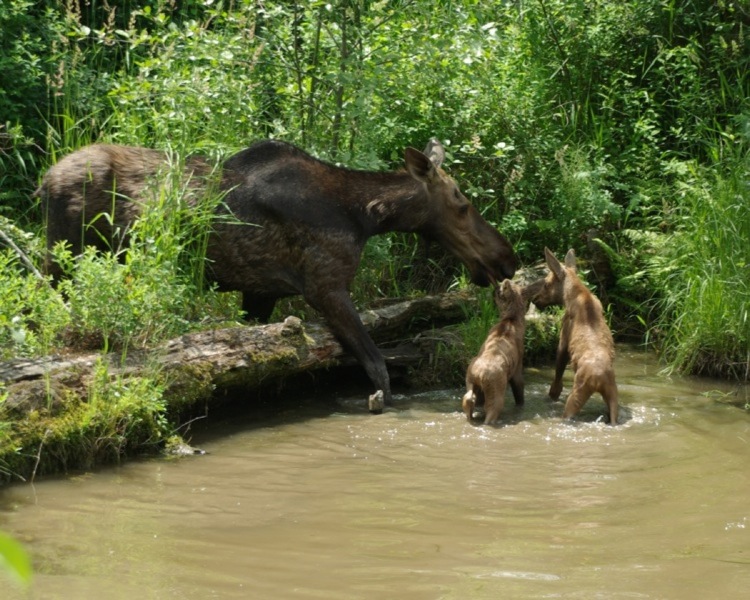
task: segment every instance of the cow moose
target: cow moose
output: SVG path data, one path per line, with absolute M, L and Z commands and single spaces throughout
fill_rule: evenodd
M 462 408 L 468 420 L 472 422 L 475 407 L 483 405 L 485 415 L 484 424 L 495 424 L 503 408 L 506 388 L 510 383 L 516 405 L 520 406 L 524 404 L 523 356 L 525 328 L 525 318 L 527 303 L 520 288 L 509 280 L 505 280 L 500 287 L 495 287 L 494 300 L 500 314 L 500 321 L 491 328 L 476 357 L 470 362 L 466 376 L 466 392 L 462 399 Z
M 562 391 L 562 378 L 569 360 L 574 372 L 573 388 L 566 401 L 563 418 L 569 419 L 577 415 L 593 393 L 598 392 L 604 400 L 608 408 L 610 423 L 616 426 L 619 412 L 618 395 L 613 364 L 615 351 L 613 337 L 604 317 L 601 303 L 577 276 L 575 252 L 571 249 L 566 253 L 563 266 L 549 249 L 545 247 L 545 260 L 550 271 L 532 300 L 539 309 L 552 305 L 559 305 L 564 307 L 560 337 L 556 357 L 555 375 L 548 394 L 554 400 L 558 399 Z
M 405 150 L 405 170 L 393 172 L 369 172 L 338 167 L 319 160 L 288 143 L 274 140 L 260 141 L 227 159 L 222 165 L 220 189 L 225 193 L 207 245 L 207 276 L 223 291 L 242 291 L 242 306 L 248 318 L 267 322 L 278 299 L 299 294 L 322 315 L 335 336 L 358 360 L 387 403 L 391 400 L 390 382 L 384 359 L 364 327 L 348 293 L 366 241 L 373 235 L 394 231 L 418 233 L 440 244 L 466 264 L 473 282 L 483 287 L 513 276 L 518 263 L 510 243 L 485 220 L 441 167 L 446 152 L 438 140 L 432 139 L 423 153 L 411 147 Z M 38 191 L 47 215 L 48 248 L 60 240 L 70 241 L 78 251 L 83 243 L 97 245 L 112 232 L 101 230 L 106 221 L 95 217 L 100 212 L 109 212 L 111 221 L 123 229 L 140 213 L 145 187 L 167 160 L 167 155 L 154 150 L 108 145 L 90 145 L 64 158 L 47 172 Z M 186 178 L 190 179 L 188 194 L 196 196 L 210 167 L 199 158 L 185 163 Z M 47 268 L 54 274 L 55 268 L 48 259 Z

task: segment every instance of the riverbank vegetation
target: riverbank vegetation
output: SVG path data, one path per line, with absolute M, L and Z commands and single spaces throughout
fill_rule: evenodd
M 241 0 L 43 0 L 8 0 L 0 6 L 0 229 L 0 359 L 91 349 L 127 353 L 190 330 L 240 319 L 235 297 L 204 288 L 201 251 L 211 216 L 184 210 L 179 185 L 169 186 L 133 232 L 135 243 L 124 262 L 89 252 L 75 260 L 64 247 L 56 251 L 70 278 L 56 291 L 32 270 L 44 262 L 43 214 L 32 195 L 44 170 L 67 153 L 95 140 L 168 149 L 175 165 L 195 153 L 217 162 L 259 138 L 274 137 L 296 143 L 314 155 L 358 169 L 400 168 L 405 146 L 422 147 L 432 135 L 446 141 L 448 170 L 484 216 L 510 238 L 526 266 L 539 262 L 545 245 L 562 255 L 573 246 L 606 306 L 616 333 L 635 333 L 658 349 L 670 369 L 744 380 L 750 378 L 750 104 L 749 5 L 736 0 L 673 2 L 654 0 L 580 2 L 571 0 L 428 2 L 424 0 L 300 2 Z M 367 247 L 352 295 L 360 306 L 377 297 L 416 295 L 466 284 L 454 261 L 433 250 L 427 259 L 422 244 L 410 235 L 390 235 L 374 239 Z M 274 317 L 310 312 L 300 301 L 280 305 Z M 484 336 L 466 334 L 469 356 Z M 10 435 L 11 425 L 0 422 L 0 437 Z M 467 332 L 484 328 L 470 321 Z

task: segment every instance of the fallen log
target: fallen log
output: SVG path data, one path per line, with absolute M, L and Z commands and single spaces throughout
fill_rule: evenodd
M 85 402 L 89 396 L 95 370 L 104 361 L 111 377 L 128 377 L 157 372 L 165 382 L 164 395 L 171 412 L 180 412 L 197 402 L 210 399 L 216 389 L 235 387 L 257 388 L 267 383 L 303 372 L 352 363 L 351 359 L 326 327 L 319 323 L 304 323 L 296 317 L 289 317 L 282 322 L 256 326 L 235 326 L 186 334 L 148 351 L 129 352 L 125 358 L 118 354 L 91 353 L 65 356 L 51 356 L 38 359 L 18 359 L 0 364 L 0 381 L 6 394 L 5 409 L 18 417 L 39 410 L 54 415 L 73 399 Z M 361 319 L 376 342 L 399 346 L 395 351 L 383 349 L 388 364 L 416 364 L 427 356 L 411 340 L 418 331 L 462 320 L 477 302 L 468 292 L 452 292 L 440 295 L 424 297 L 367 310 L 361 313 Z
M 289 317 L 282 322 L 259 326 L 233 326 L 183 335 L 151 349 L 121 355 L 93 353 L 16 360 L 0 363 L 0 422 L 3 426 L 0 438 L 0 484 L 13 480 L 33 481 L 36 475 L 91 467 L 120 460 L 125 454 L 156 452 L 173 448 L 191 451 L 178 434 L 186 417 L 225 401 L 217 391 L 260 389 L 269 383 L 278 389 L 288 378 L 300 373 L 356 364 L 324 325 Z M 389 368 L 409 366 L 412 377 L 436 384 L 431 376 L 446 359 L 442 348 L 460 346 L 464 340 L 452 325 L 463 320 L 480 305 L 472 293 L 455 292 L 401 302 L 367 310 L 360 317 L 383 353 Z M 266 394 L 262 391 L 256 394 L 228 394 L 235 398 L 263 398 Z M 379 397 L 374 393 L 369 408 Z M 532 310 L 528 318 L 538 321 Z

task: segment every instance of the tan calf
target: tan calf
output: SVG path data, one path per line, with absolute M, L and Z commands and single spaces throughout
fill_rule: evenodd
M 468 368 L 466 378 L 466 392 L 462 400 L 462 409 L 471 423 L 475 407 L 484 405 L 485 414 L 484 424 L 492 424 L 496 422 L 503 407 L 506 388 L 509 382 L 517 405 L 524 404 L 524 384 L 522 368 L 525 325 L 525 315 L 527 303 L 522 296 L 521 290 L 509 280 L 505 280 L 500 288 L 496 288 L 494 298 L 501 316 L 501 321 L 492 327 L 478 354 L 471 362 Z
M 566 401 L 563 417 L 567 419 L 576 416 L 593 393 L 598 392 L 608 406 L 610 423 L 616 425 L 618 416 L 618 394 L 613 366 L 614 358 L 614 345 L 612 335 L 604 317 L 601 303 L 580 280 L 576 272 L 576 258 L 572 249 L 567 252 L 564 265 L 545 247 L 546 262 L 550 270 L 540 291 L 534 296 L 533 301 L 539 309 L 551 305 L 561 305 L 565 308 L 556 359 L 555 376 L 549 392 L 550 399 L 558 399 L 562 390 L 562 377 L 569 360 L 574 372 L 573 388 Z

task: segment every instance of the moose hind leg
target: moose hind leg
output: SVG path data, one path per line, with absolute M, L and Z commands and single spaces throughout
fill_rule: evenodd
M 549 397 L 553 400 L 557 400 L 560 396 L 563 386 L 563 377 L 569 358 L 569 354 L 567 348 L 559 348 L 556 355 L 555 375 L 549 391 Z
M 611 425 L 617 425 L 618 423 L 619 410 L 618 393 L 616 386 L 613 381 L 611 385 L 603 391 L 602 396 L 608 408 L 609 416 Z
M 581 410 L 594 391 L 585 383 L 581 383 L 580 379 L 576 378 L 573 384 L 573 388 L 566 401 L 563 414 L 563 419 L 570 419 L 578 415 Z
M 245 314 L 245 319 L 248 321 L 256 320 L 262 323 L 268 323 L 273 312 L 277 299 L 276 297 L 257 295 L 247 292 L 243 292 L 242 297 L 242 309 Z
M 504 406 L 504 399 L 506 384 L 502 383 L 503 384 L 493 384 L 485 393 L 485 417 L 484 424 L 487 425 L 496 423 Z
M 468 421 L 472 423 L 473 413 L 476 406 L 476 398 L 473 391 L 469 389 L 464 395 L 462 399 L 462 409 L 466 416 Z
M 524 394 L 525 386 L 524 379 L 522 371 L 518 371 L 509 381 L 513 395 L 515 400 L 516 406 L 522 406 L 525 401 Z

